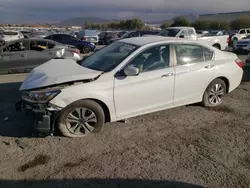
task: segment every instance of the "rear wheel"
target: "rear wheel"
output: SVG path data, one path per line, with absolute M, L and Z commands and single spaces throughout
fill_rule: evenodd
M 205 92 L 203 96 L 203 98 L 202 105 L 206 107 L 215 107 L 221 104 L 222 103 L 222 99 L 225 94 L 226 94 L 226 85 L 224 81 L 220 79 L 216 79 L 210 83 Z
M 63 110 L 59 120 L 59 129 L 64 136 L 71 137 L 83 137 L 90 134 L 91 133 L 96 132 L 100 132 L 104 124 L 105 120 L 105 116 L 102 107 L 97 103 L 91 100 L 81 100 L 76 102 L 75 102 L 70 105 Z
M 88 46 L 84 46 L 82 52 L 88 54 L 86 53 L 90 53 L 91 52 L 91 48 Z

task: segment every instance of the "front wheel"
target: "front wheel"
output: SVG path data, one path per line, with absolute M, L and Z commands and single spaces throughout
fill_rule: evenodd
M 64 109 L 63 110 L 59 119 L 59 129 L 61 133 L 65 136 L 70 137 L 83 137 L 91 133 L 96 132 L 100 132 L 104 124 L 105 120 L 104 112 L 102 108 L 99 104 L 94 101 L 90 100 L 81 100 L 76 102 L 75 102 L 68 106 Z
M 203 96 L 203 98 L 202 105 L 206 107 L 215 107 L 221 104 L 222 103 L 222 99 L 223 97 L 226 93 L 226 85 L 224 81 L 220 79 L 216 79 L 210 83 L 205 92 Z
M 86 54 L 91 52 L 91 48 L 88 46 L 84 46 L 82 52 Z

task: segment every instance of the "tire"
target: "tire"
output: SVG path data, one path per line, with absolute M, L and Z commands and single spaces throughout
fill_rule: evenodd
M 71 104 L 62 110 L 59 120 L 59 129 L 60 131 L 64 136 L 73 138 L 76 137 L 83 137 L 91 133 L 97 133 L 101 131 L 105 122 L 105 117 L 104 112 L 102 108 L 99 104 L 94 101 L 90 100 L 80 100 Z M 91 118 L 89 118 L 89 121 L 85 120 L 83 120 L 84 118 L 79 117 L 79 110 L 80 109 L 80 113 L 81 115 L 86 117 L 91 111 L 95 116 L 95 119 Z M 93 123 L 94 119 L 97 123 Z M 94 116 L 90 115 L 88 117 L 93 117 Z M 76 121 L 76 117 L 78 118 Z M 83 110 L 87 109 L 86 111 Z
M 215 107 L 221 104 L 222 103 L 222 99 L 224 95 L 225 95 L 227 90 L 226 85 L 224 81 L 220 79 L 216 79 L 212 81 L 206 89 L 206 91 L 204 93 L 203 98 L 202 105 L 206 107 Z M 219 89 L 218 90 L 218 91 L 215 90 Z M 212 100 L 213 99 L 215 100 Z
M 238 40 L 235 38 L 234 37 L 232 44 L 233 50 L 237 49 L 236 48 L 236 45 Z
M 91 48 L 88 46 L 84 46 L 82 50 L 82 52 L 86 54 L 91 52 Z

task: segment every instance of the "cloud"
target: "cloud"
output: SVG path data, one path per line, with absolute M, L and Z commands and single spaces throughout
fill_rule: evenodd
M 41 21 L 41 20 L 50 21 L 62 20 L 70 17 L 81 16 L 92 16 L 113 19 L 131 17 L 139 17 L 142 19 L 152 20 L 157 19 L 163 20 L 172 15 L 194 13 L 194 14 L 207 13 L 242 11 L 246 11 L 249 10 L 250 4 L 250 0 L 238 0 L 236 1 L 222 0 L 152 0 L 101 0 L 41 0 L 43 1 L 36 0 L 0 0 L 0 22 L 34 21 L 36 20 Z

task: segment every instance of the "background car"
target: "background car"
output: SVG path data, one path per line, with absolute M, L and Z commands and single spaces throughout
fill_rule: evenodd
M 45 31 L 33 31 L 35 32 L 31 32 L 29 36 L 29 37 L 36 38 L 44 38 L 48 36 L 49 34 L 49 32 Z
M 145 35 L 158 35 L 159 33 L 159 31 L 147 30 L 141 30 L 137 31 L 131 31 L 124 34 L 119 38 L 111 39 L 109 43 L 111 43 L 115 41 L 128 38 L 137 37 L 141 37 Z
M 14 40 L 16 40 L 24 38 L 23 34 L 20 32 L 18 31 L 7 30 L 3 31 L 3 40 L 6 42 Z
M 66 45 L 70 45 L 74 46 L 80 50 L 80 52 L 85 53 L 90 53 L 90 52 L 95 50 L 95 45 L 91 44 L 90 42 L 79 40 L 79 39 L 74 37 L 70 35 L 64 34 L 53 34 L 55 35 L 51 35 L 44 38 L 47 39 L 55 41 Z
M 94 30 L 83 30 L 77 33 L 77 37 L 81 40 L 90 42 L 95 44 L 96 45 L 98 44 L 99 40 L 98 32 L 97 32 Z
M 237 41 L 236 48 L 235 47 L 234 52 L 238 53 L 241 52 L 250 52 L 250 33 L 248 36 L 241 39 L 242 40 Z
M 28 72 L 35 67 L 48 61 L 55 58 L 65 58 L 69 59 L 80 60 L 81 58 L 79 54 L 79 50 L 74 48 L 69 48 L 63 44 L 57 43 L 53 41 L 42 39 L 28 38 L 30 39 L 22 39 L 6 43 L 6 44 L 0 47 L 0 74 L 9 73 L 13 73 Z

